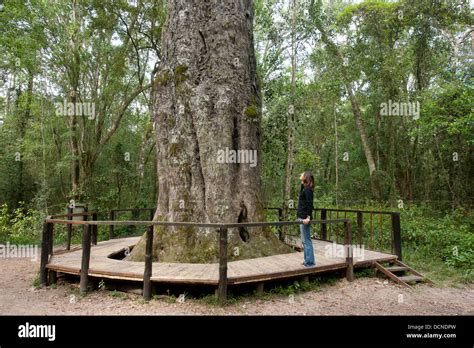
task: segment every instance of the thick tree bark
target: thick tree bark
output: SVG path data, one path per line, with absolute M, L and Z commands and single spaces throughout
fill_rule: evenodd
M 168 0 L 168 16 L 162 38 L 162 62 L 154 84 L 154 118 L 156 135 L 157 163 L 159 193 L 154 220 L 214 222 L 260 221 L 263 217 L 260 188 L 260 97 L 256 71 L 252 31 L 253 9 L 251 0 L 195 1 Z M 215 261 L 218 255 L 217 232 L 212 230 L 185 228 L 155 228 L 154 247 L 154 258 L 160 261 L 177 262 L 206 262 Z M 229 230 L 229 258 L 248 258 L 285 252 L 290 250 L 269 231 L 260 229 L 241 230 Z M 232 150 L 257 151 L 257 163 L 218 163 L 219 151 Z M 143 260 L 145 241 L 143 237 L 129 256 L 129 260 Z

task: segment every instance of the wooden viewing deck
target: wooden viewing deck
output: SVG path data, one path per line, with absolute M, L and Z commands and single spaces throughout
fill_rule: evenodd
M 252 283 L 303 276 L 329 271 L 347 269 L 346 257 L 327 256 L 327 246 L 333 247 L 331 242 L 319 240 L 313 240 L 316 263 L 315 267 L 307 268 L 302 265 L 303 259 L 303 252 L 298 252 L 244 260 L 228 262 L 227 276 L 229 285 L 235 284 Z M 89 276 L 99 278 L 143 282 L 145 262 L 125 261 L 111 258 L 110 256 L 124 251 L 134 246 L 141 237 L 128 237 L 130 238 L 113 239 L 101 242 L 91 248 Z M 151 282 L 158 283 L 218 286 L 219 282 L 219 263 L 206 264 L 188 263 L 169 263 L 153 262 Z M 46 266 L 50 271 L 76 275 L 80 275 L 81 267 L 82 249 L 78 248 L 74 250 L 54 253 Z M 376 262 L 384 262 L 397 260 L 397 256 L 390 254 L 364 249 L 363 259 L 354 255 L 354 267 L 372 266 Z M 296 240 L 296 244 L 300 244 L 300 240 Z

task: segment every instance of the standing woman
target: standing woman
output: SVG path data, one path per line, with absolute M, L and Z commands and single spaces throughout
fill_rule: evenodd
M 297 211 L 297 220 L 304 222 L 298 226 L 300 226 L 301 238 L 304 250 L 304 261 L 303 266 L 308 267 L 315 266 L 315 260 L 309 222 L 312 218 L 313 204 L 314 177 L 310 171 L 306 171 L 300 175 L 301 184 L 301 188 L 299 193 L 299 197 Z

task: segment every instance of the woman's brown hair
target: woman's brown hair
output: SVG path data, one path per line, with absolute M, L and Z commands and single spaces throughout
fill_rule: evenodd
M 303 174 L 303 183 L 304 187 L 310 188 L 313 192 L 314 190 L 314 178 L 313 174 L 309 171 L 305 171 Z

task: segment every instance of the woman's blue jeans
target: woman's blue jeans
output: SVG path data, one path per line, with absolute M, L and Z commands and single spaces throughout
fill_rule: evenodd
M 300 228 L 301 238 L 303 246 L 304 254 L 304 266 L 311 266 L 315 265 L 315 260 L 312 239 L 311 241 L 310 225 L 300 224 L 299 226 Z M 302 221 L 304 219 L 298 219 L 298 221 Z

